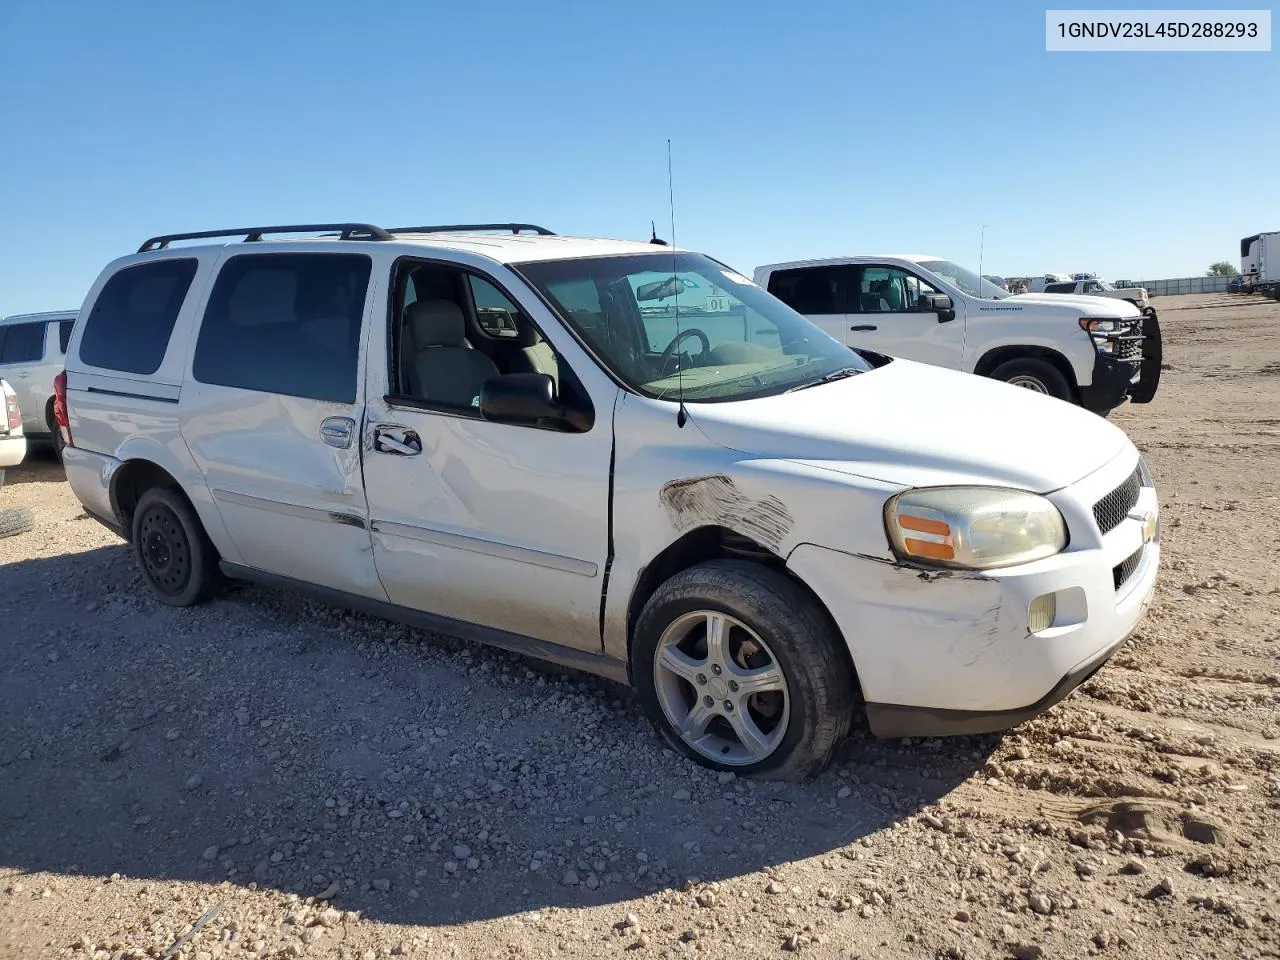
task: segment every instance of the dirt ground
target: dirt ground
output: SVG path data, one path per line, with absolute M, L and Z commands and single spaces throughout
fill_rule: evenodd
M 709 774 L 661 747 L 625 689 L 255 587 L 241 587 L 200 609 L 173 611 L 146 598 L 126 546 L 81 513 L 56 464 L 47 458 L 11 472 L 0 505 L 34 507 L 37 528 L 0 542 L 0 958 L 99 958 L 703 956 L 1050 958 L 1113 954 L 1149 958 L 1280 956 L 1280 570 L 1280 303 L 1223 295 L 1159 298 L 1168 364 L 1156 402 L 1112 414 L 1146 453 L 1162 499 L 1166 555 L 1156 601 L 1134 640 L 1085 686 L 1045 715 L 1004 736 L 884 744 L 855 733 L 828 775 L 800 787 Z M 174 954 L 164 952 L 205 920 Z

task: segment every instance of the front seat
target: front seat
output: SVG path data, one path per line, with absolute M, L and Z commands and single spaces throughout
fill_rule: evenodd
M 450 300 L 432 299 L 413 303 L 406 312 L 406 323 L 411 341 L 412 354 L 409 360 L 413 373 L 414 395 L 428 401 L 456 407 L 478 407 L 481 384 L 500 375 L 498 368 L 488 356 L 470 347 L 465 338 L 465 323 L 461 308 Z
M 544 340 L 536 327 L 527 322 L 520 322 L 518 329 L 521 350 L 511 357 L 513 371 L 544 374 L 551 376 L 558 386 L 559 372 L 557 355 L 551 345 Z

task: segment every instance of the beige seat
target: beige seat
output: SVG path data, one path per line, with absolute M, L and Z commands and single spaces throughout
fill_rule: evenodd
M 454 407 L 478 407 L 481 386 L 485 381 L 500 376 L 499 370 L 489 357 L 470 346 L 465 339 L 465 322 L 461 308 L 452 301 L 440 299 L 413 302 L 406 311 L 406 324 L 411 354 L 408 360 L 410 387 L 414 397 Z
M 553 348 L 542 337 L 537 329 L 531 323 L 521 322 L 519 332 L 521 348 L 511 359 L 512 372 L 539 373 L 551 376 L 557 387 L 558 392 L 559 378 L 558 358 Z

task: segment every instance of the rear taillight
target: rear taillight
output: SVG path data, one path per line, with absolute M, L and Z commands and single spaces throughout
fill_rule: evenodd
M 58 427 L 64 445 L 69 447 L 73 445 L 71 432 L 69 424 L 66 397 L 67 376 L 64 369 L 54 379 L 54 418 Z
M 22 418 L 16 396 L 6 393 L 4 394 L 8 429 L 12 431 L 18 429 L 22 423 Z

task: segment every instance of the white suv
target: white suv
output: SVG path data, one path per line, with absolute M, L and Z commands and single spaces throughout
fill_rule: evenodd
M 1155 310 L 1093 296 L 1060 296 L 1049 294 L 1012 294 L 963 267 L 937 256 L 911 254 L 843 257 L 763 265 L 755 269 L 754 281 L 849 346 L 986 376 L 1067 401 L 1104 415 L 1128 400 L 1143 404 L 1154 398 L 1160 377 L 1163 345 Z
M 62 371 L 66 349 L 76 317 L 76 311 L 58 311 L 42 313 L 14 315 L 0 319 L 0 376 L 9 381 L 16 392 L 23 415 L 25 435 L 31 440 L 52 441 L 58 448 L 59 436 L 53 417 L 54 378 Z
M 647 712 L 674 747 L 712 768 L 798 779 L 823 769 L 860 708 L 878 736 L 939 735 L 1007 729 L 1055 703 L 1103 663 L 1134 630 L 1152 596 L 1160 554 L 1156 491 L 1135 447 L 1116 426 L 1065 403 L 978 377 L 852 351 L 726 265 L 695 253 L 641 243 L 567 237 L 519 224 L 385 230 L 365 223 L 251 229 L 155 238 L 107 267 L 89 290 L 58 387 L 67 479 L 86 510 L 131 540 L 143 577 L 163 603 L 186 606 L 211 596 L 219 574 L 313 592 L 334 602 L 508 648 L 636 685 Z M 266 234 L 328 233 L 320 238 L 263 239 Z M 174 243 L 240 235 L 246 242 Z

